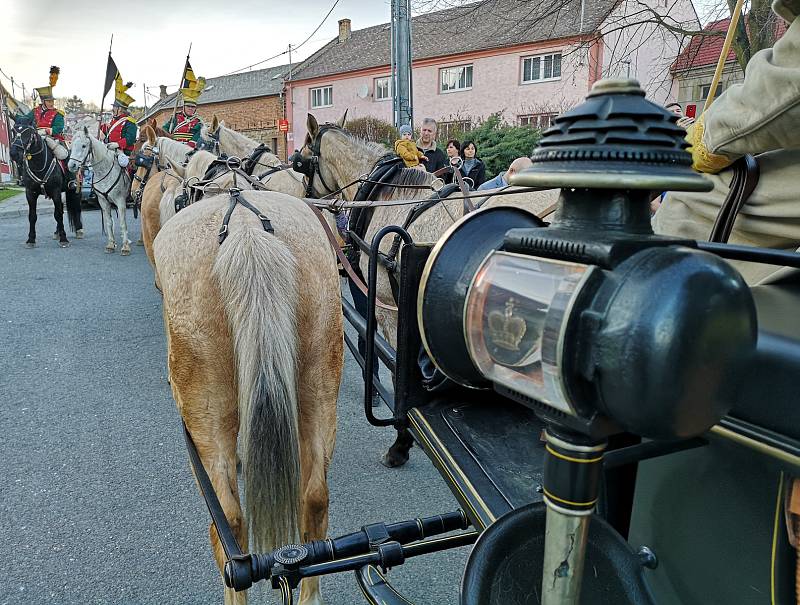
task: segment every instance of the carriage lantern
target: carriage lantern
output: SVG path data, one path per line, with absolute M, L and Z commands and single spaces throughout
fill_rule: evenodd
M 595 84 L 584 103 L 557 118 L 532 155 L 534 166 L 511 178 L 514 185 L 562 189 L 551 226 L 524 226 L 507 230 L 499 248 L 491 242 L 475 243 L 474 236 L 481 222 L 492 225 L 492 211 L 467 216 L 439 242 L 427 261 L 418 301 L 418 318 L 425 348 L 440 371 L 463 385 L 476 388 L 490 387 L 532 409 L 547 423 L 544 492 L 547 512 L 542 599 L 544 605 L 578 603 L 589 516 L 597 500 L 606 437 L 624 431 L 655 439 L 687 438 L 707 431 L 727 412 L 726 381 L 755 352 L 756 330 L 755 309 L 750 292 L 739 274 L 717 256 L 698 250 L 696 242 L 654 235 L 650 223 L 650 200 L 664 190 L 709 191 L 713 185 L 693 170 L 684 135 L 673 114 L 647 100 L 636 80 L 604 80 Z M 466 264 L 453 250 L 464 249 L 467 236 L 481 261 Z M 444 300 L 462 329 L 455 335 L 441 318 Z

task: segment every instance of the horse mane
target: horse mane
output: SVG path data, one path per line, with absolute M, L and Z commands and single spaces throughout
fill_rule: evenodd
M 174 140 L 168 137 L 162 137 L 157 137 L 157 145 L 161 156 L 167 159 L 174 164 L 185 164 L 187 154 L 191 151 L 191 147 L 183 143 Z

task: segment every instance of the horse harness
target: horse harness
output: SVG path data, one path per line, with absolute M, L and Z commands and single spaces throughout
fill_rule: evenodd
M 268 217 L 259 210 L 244 198 L 240 189 L 234 187 L 229 190 L 230 202 L 223 219 L 223 223 L 218 234 L 218 239 L 219 245 L 223 244 L 229 233 L 229 222 L 233 212 L 237 205 L 240 205 L 254 213 L 260 221 L 265 232 L 274 234 L 274 230 Z
M 127 175 L 127 170 L 120 166 L 115 157 L 111 159 L 111 167 L 107 173 L 100 178 L 92 180 L 92 188 L 110 204 L 116 207 L 116 204 L 110 199 L 109 195 L 116 187 L 120 180 L 124 181 Z M 105 191 L 101 191 L 97 185 L 109 177 L 114 172 L 115 168 L 118 170 L 117 175 L 110 187 Z M 94 148 L 90 140 L 89 147 L 89 151 L 81 163 L 81 167 L 93 166 L 93 163 L 88 163 L 90 157 L 94 159 Z M 128 192 L 130 189 L 130 185 L 128 185 Z
M 52 175 L 56 167 L 59 163 L 56 159 L 54 155 L 50 155 L 50 161 L 48 166 L 47 159 L 47 147 L 42 138 L 37 133 L 37 137 L 32 136 L 28 142 L 23 148 L 23 157 L 26 174 L 31 180 L 39 186 L 43 193 L 45 190 L 45 185 Z M 38 170 L 45 170 L 44 177 L 38 177 L 29 163 L 34 159 L 33 158 L 43 153 L 42 167 Z M 31 147 L 37 139 L 39 142 L 39 151 L 31 151 Z M 26 125 L 22 127 L 22 131 L 29 130 L 35 133 L 35 128 Z M 12 141 L 12 146 L 15 141 L 22 140 L 19 132 Z

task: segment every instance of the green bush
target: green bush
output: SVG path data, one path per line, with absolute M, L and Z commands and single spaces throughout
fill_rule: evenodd
M 466 140 L 474 140 L 478 150 L 478 155 L 486 165 L 486 172 L 487 178 L 491 178 L 507 169 L 511 162 L 518 157 L 525 156 L 529 157 L 541 138 L 541 130 L 525 126 L 514 126 L 505 124 L 500 113 L 496 113 L 491 115 L 469 131 L 451 131 L 449 138 L 455 138 L 463 143 Z M 446 139 L 437 142 L 445 150 Z

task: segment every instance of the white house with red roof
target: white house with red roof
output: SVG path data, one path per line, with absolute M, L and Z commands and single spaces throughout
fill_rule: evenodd
M 417 16 L 412 18 L 412 70 L 413 104 L 416 126 L 424 117 L 432 117 L 442 124 L 479 120 L 500 111 L 507 122 L 546 128 L 554 117 L 583 99 L 595 81 L 608 76 L 638 78 L 653 101 L 663 103 L 675 97 L 670 69 L 681 49 L 677 40 L 653 34 L 654 25 L 647 24 L 626 28 L 620 25 L 640 18 L 642 3 L 676 23 L 699 29 L 699 21 L 690 0 L 559 0 L 553 3 L 522 2 L 518 0 L 486 0 Z M 287 95 L 286 111 L 290 126 L 288 148 L 302 146 L 306 132 L 306 115 L 312 112 L 320 123 L 337 121 L 347 109 L 349 119 L 369 116 L 392 122 L 392 104 L 389 86 L 390 62 L 390 28 L 389 23 L 353 31 L 349 19 L 340 20 L 340 35 L 299 65 L 285 84 Z
M 692 117 L 699 116 L 709 92 L 715 70 L 723 47 L 724 35 L 730 25 L 730 17 L 708 24 L 703 31 L 720 33 L 716 36 L 694 36 L 677 58 L 671 69 L 676 85 L 676 100 L 683 108 L 685 115 Z M 743 80 L 744 74 L 735 56 L 734 51 L 730 50 L 727 56 L 719 86 L 716 92 L 716 97 L 730 86 Z M 780 38 L 786 31 L 787 25 L 781 18 L 775 18 L 769 25 L 775 27 L 776 39 Z

